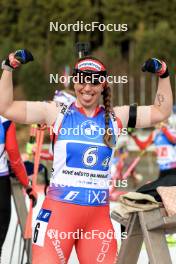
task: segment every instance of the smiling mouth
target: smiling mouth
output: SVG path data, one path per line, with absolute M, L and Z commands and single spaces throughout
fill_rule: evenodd
M 93 96 L 93 94 L 81 93 L 81 94 L 84 99 L 91 99 Z

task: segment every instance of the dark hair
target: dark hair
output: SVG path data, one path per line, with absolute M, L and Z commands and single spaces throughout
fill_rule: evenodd
M 110 113 L 112 109 L 111 102 L 111 90 L 109 86 L 105 86 L 103 92 L 102 91 L 103 97 L 103 102 L 105 109 L 105 133 L 103 139 L 105 144 L 110 147 L 112 148 L 113 147 L 112 140 L 112 135 L 109 133 L 108 132 L 110 117 Z
M 103 97 L 103 104 L 105 108 L 105 133 L 103 137 L 103 140 L 104 142 L 107 146 L 112 148 L 113 147 L 112 140 L 112 135 L 109 133 L 108 132 L 110 117 L 110 113 L 112 109 L 111 102 L 111 91 L 110 87 L 106 84 L 102 93 Z M 87 59 L 91 59 L 97 61 L 102 64 L 105 68 L 106 70 L 106 67 L 102 61 L 92 56 L 86 56 L 84 57 L 79 59 L 76 63 L 77 63 L 83 60 Z

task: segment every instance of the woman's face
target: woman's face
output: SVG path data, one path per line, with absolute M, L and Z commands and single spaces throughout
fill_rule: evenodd
M 86 108 L 93 108 L 97 106 L 98 105 L 101 94 L 104 88 L 103 87 L 104 85 L 102 84 L 94 85 L 90 83 L 85 83 L 81 84 L 79 83 L 75 83 L 74 86 L 75 91 L 78 103 L 83 107 Z

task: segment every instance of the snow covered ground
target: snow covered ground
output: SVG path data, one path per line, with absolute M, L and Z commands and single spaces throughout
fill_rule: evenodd
M 12 248 L 13 239 L 15 231 L 16 223 L 17 223 L 17 219 L 14 207 L 13 200 L 12 203 L 12 214 L 10 226 L 6 239 L 3 249 L 2 256 L 2 264 L 9 264 L 11 248 Z M 20 264 L 20 262 L 18 260 L 19 246 L 20 236 L 20 232 L 18 232 L 17 240 L 15 244 L 15 249 L 13 257 L 12 264 Z M 148 259 L 145 250 L 143 246 L 139 259 L 138 264 L 148 264 Z M 71 264 L 79 264 L 78 260 L 76 256 L 75 250 L 73 248 L 73 250 L 68 263 Z M 176 246 L 170 248 L 171 255 L 173 264 L 176 264 Z M 120 235 L 119 237 L 120 231 L 120 227 L 118 223 L 112 220 L 115 230 L 117 234 L 118 240 L 120 240 Z M 38 197 L 40 198 L 38 202 L 37 208 L 35 208 L 34 213 L 34 219 L 38 212 L 43 200 L 43 196 Z M 114 203 L 111 203 L 111 210 L 114 206 Z

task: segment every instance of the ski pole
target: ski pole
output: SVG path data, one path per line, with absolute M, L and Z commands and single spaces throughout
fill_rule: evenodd
M 42 147 L 44 136 L 44 130 L 39 129 L 37 130 L 36 143 L 36 149 L 34 161 L 34 173 L 32 179 L 32 186 L 35 190 L 37 179 L 38 171 L 40 159 L 40 154 Z M 25 239 L 28 239 L 32 237 L 32 200 L 30 200 L 30 206 L 28 216 L 26 222 L 26 226 L 24 236 Z

